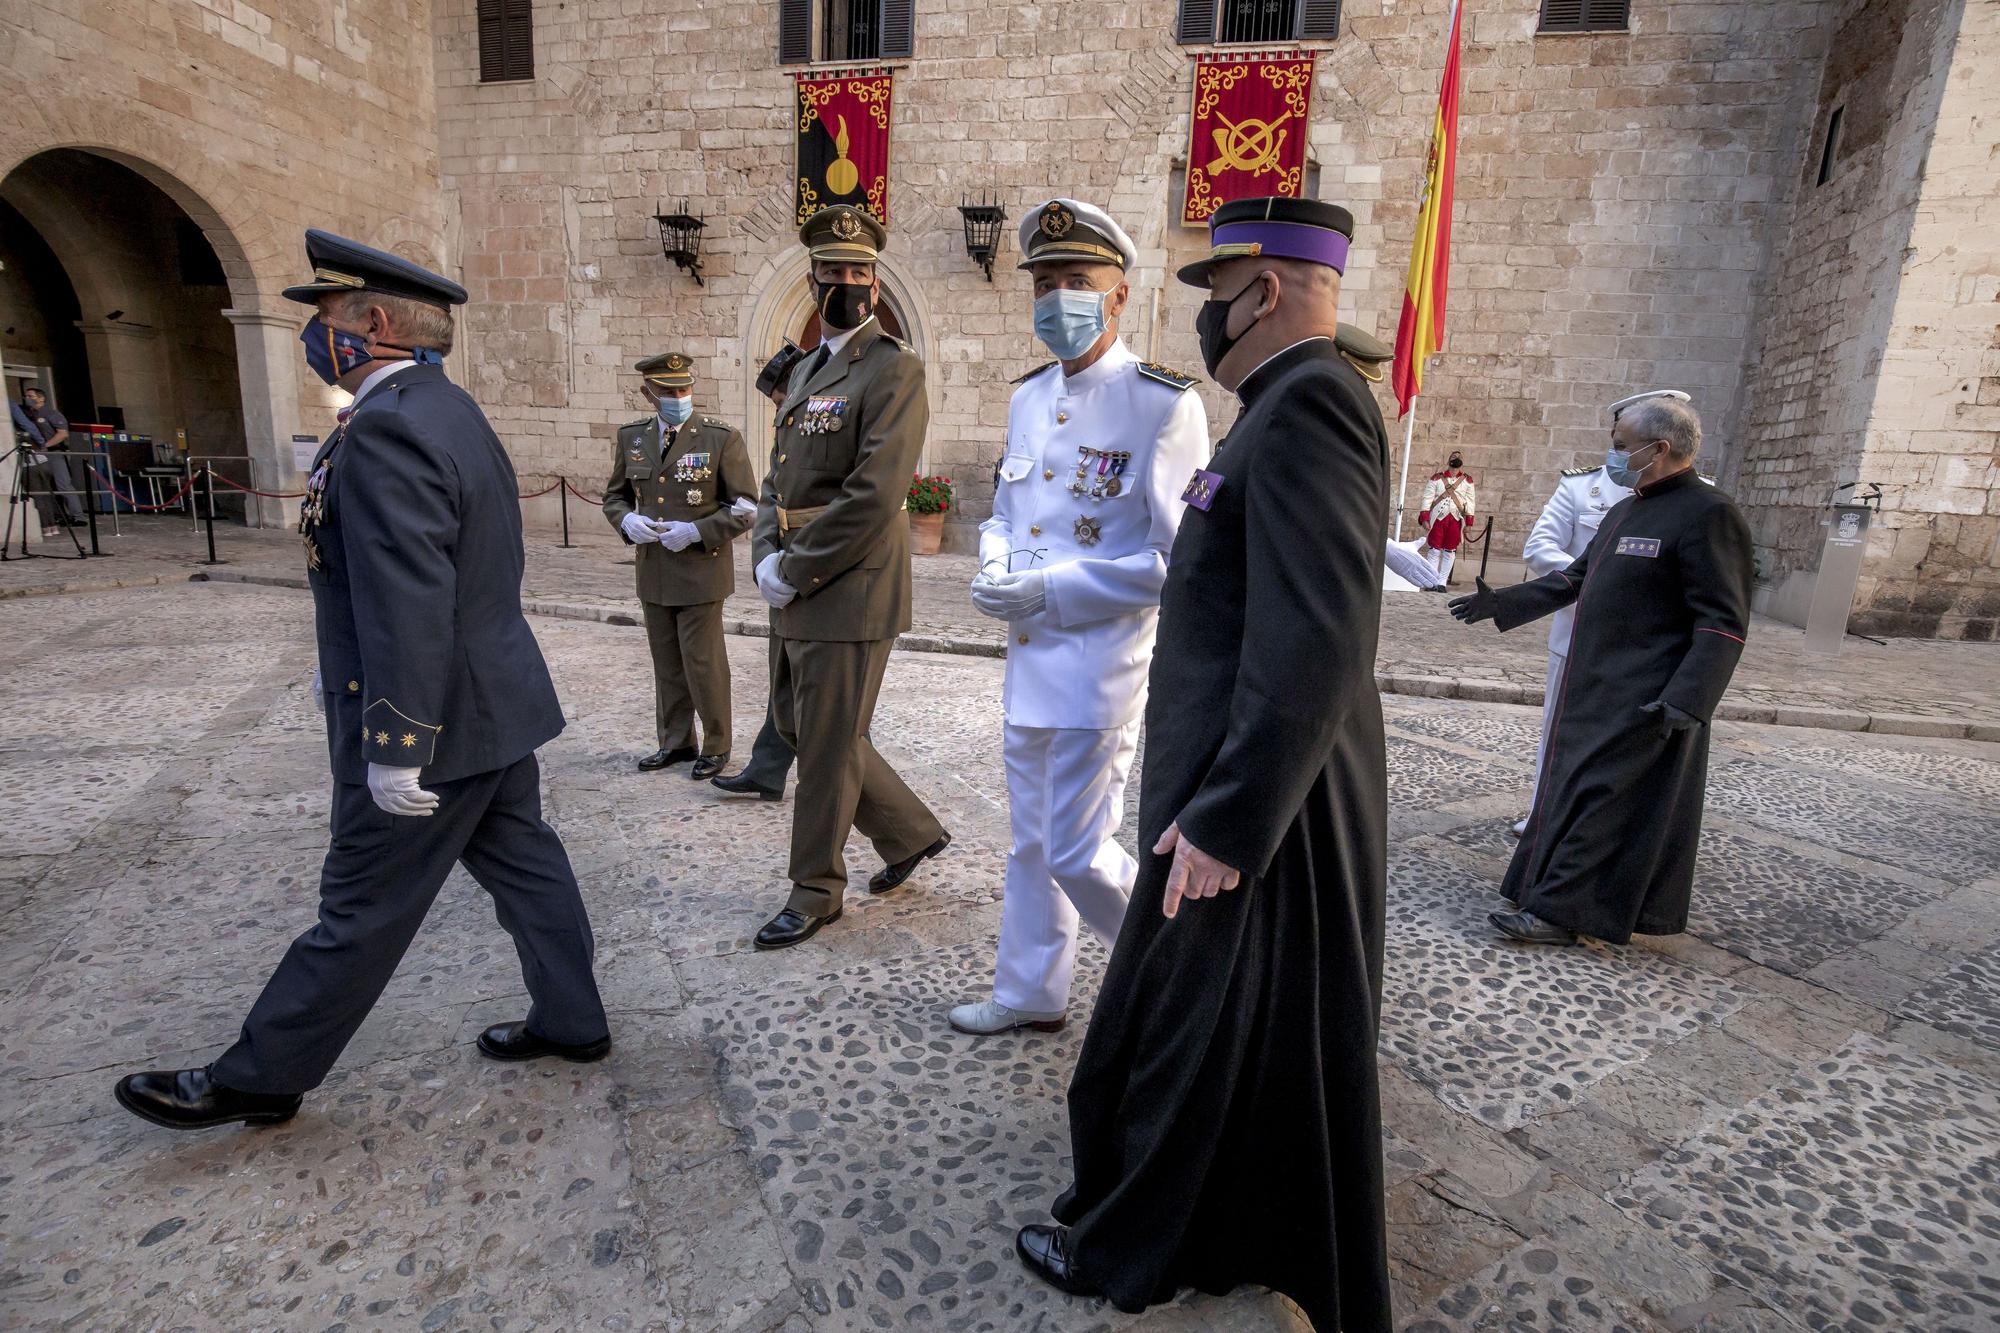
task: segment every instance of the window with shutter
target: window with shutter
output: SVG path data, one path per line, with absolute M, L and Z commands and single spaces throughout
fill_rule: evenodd
M 1177 40 L 1183 44 L 1205 44 L 1215 41 L 1217 9 L 1216 0 L 1180 0 Z
M 1181 44 L 1258 44 L 1306 39 L 1331 40 L 1338 36 L 1341 0 L 1181 0 L 1176 37 Z
M 528 80 L 534 78 L 532 0 L 478 0 L 477 13 L 481 82 Z
M 811 22 L 812 0 L 778 0 L 778 60 L 780 64 L 804 64 L 811 62 Z
M 1629 29 L 1630 13 L 1630 0 L 1542 0 L 1539 31 L 1549 33 L 1624 31 Z
M 822 47 L 822 59 L 836 62 L 880 59 L 882 55 L 882 24 L 885 6 L 884 0 L 825 0 Z
M 1304 0 L 1301 10 L 1298 38 L 1310 40 L 1332 40 L 1339 36 L 1340 0 Z

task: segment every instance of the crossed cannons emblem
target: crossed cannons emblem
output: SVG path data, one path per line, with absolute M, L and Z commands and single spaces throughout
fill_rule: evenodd
M 1282 125 L 1295 113 L 1286 110 L 1271 121 L 1248 119 L 1236 124 L 1217 112 L 1221 126 L 1212 130 L 1217 156 L 1204 167 L 1211 179 L 1226 170 L 1241 170 L 1257 175 L 1281 169 L 1280 157 L 1288 132 Z

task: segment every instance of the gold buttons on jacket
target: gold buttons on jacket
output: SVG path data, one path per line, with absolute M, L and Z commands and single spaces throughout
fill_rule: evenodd
M 1054 471 L 1046 469 L 1043 474 L 1044 480 L 1052 480 L 1055 475 Z
M 1066 412 L 1058 412 L 1056 419 L 1059 425 L 1067 422 L 1068 416 Z
M 347 685 L 348 692 L 358 692 L 359 688 L 358 681 L 350 680 Z
M 788 416 L 785 421 L 785 426 L 789 427 L 793 425 L 796 416 Z
M 778 462 L 782 464 L 787 461 L 787 455 L 781 453 L 778 457 Z
M 1023 645 L 1029 644 L 1030 640 L 1030 636 L 1026 634 L 1021 634 L 1018 639 L 1018 642 Z
M 1037 525 L 1033 525 L 1030 530 L 1032 536 L 1037 536 L 1041 535 L 1042 529 Z

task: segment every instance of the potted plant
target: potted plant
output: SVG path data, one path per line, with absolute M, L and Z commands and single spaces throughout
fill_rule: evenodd
M 915 553 L 921 555 L 937 555 L 941 547 L 944 516 L 953 503 L 952 481 L 941 476 L 913 475 L 906 502 L 906 509 L 909 513 Z

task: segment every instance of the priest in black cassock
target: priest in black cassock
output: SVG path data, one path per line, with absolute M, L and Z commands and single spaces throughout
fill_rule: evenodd
M 1139 830 L 1144 857 L 1068 1096 L 1076 1182 L 1053 1206 L 1061 1226 L 1024 1227 L 1016 1241 L 1023 1263 L 1058 1287 L 1136 1312 L 1189 1286 L 1216 1293 L 1255 1283 L 1289 1295 L 1320 1330 L 1370 1333 L 1391 1328 L 1376 1061 L 1386 883 L 1386 781 L 1383 724 L 1374 673 L 1389 495 L 1389 456 L 1382 418 L 1367 382 L 1336 347 L 1337 299 L 1353 224 L 1347 210 L 1318 201 L 1262 199 L 1228 203 L 1212 217 L 1212 254 L 1179 274 L 1211 294 L 1196 323 L 1208 372 L 1243 401 L 1236 425 L 1182 495 L 1189 505 L 1170 555 L 1150 684 Z
M 1700 418 L 1680 393 L 1660 392 L 1615 404 L 1607 473 L 1636 492 L 1609 510 L 1585 553 L 1565 570 L 1497 591 L 1485 586 L 1451 603 L 1452 614 L 1469 623 L 1491 618 L 1502 632 L 1574 603 L 1577 610 L 1568 674 L 1553 709 L 1543 779 L 1501 891 L 1518 908 L 1490 917 L 1503 935 L 1527 943 L 1574 944 L 1579 934 L 1623 944 L 1634 934 L 1674 934 L 1686 928 L 1704 801 L 1710 720 L 1739 660 L 1747 636 L 1752 577 L 1752 540 L 1735 502 L 1693 470 L 1701 439 Z

